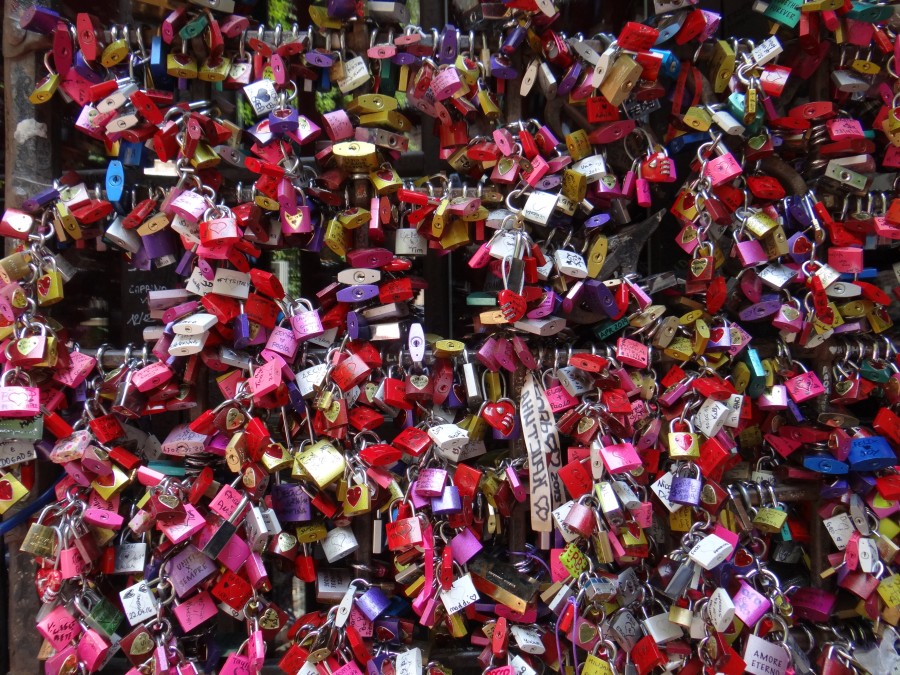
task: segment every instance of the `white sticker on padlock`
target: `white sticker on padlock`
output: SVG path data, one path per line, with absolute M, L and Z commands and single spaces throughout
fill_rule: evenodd
M 651 488 L 666 508 L 673 513 L 681 509 L 683 505 L 674 503 L 669 500 L 673 475 L 671 471 L 668 471 L 655 482 L 651 484 Z
M 510 666 L 515 669 L 516 675 L 537 675 L 537 672 L 518 654 L 510 657 Z
M 778 643 L 770 642 L 755 635 L 749 634 L 744 654 L 745 672 L 755 675 L 784 675 L 790 663 L 790 656 L 786 647 Z
M 130 625 L 134 626 L 156 615 L 157 611 L 157 605 L 156 600 L 146 581 L 142 581 L 125 589 L 119 593 L 122 606 Z
M 728 406 L 721 402 L 713 399 L 706 399 L 694 415 L 692 421 L 695 428 L 707 437 L 715 436 L 721 429 L 725 422 L 725 417 L 729 412 Z
M 455 424 L 444 424 L 434 426 L 428 429 L 428 435 L 436 445 L 443 450 L 447 450 L 464 447 L 469 441 L 469 435 L 467 431 Z
M 250 275 L 236 270 L 231 270 L 219 267 L 216 272 L 213 282 L 212 292 L 221 295 L 244 300 L 248 298 L 250 290 Z
M 511 626 L 510 631 L 518 646 L 523 652 L 534 654 L 543 654 L 546 650 L 541 638 L 541 634 L 537 629 L 524 626 Z
M 740 425 L 740 417 L 743 401 L 743 395 L 739 394 L 733 394 L 723 402 L 728 407 L 728 411 L 723 417 L 723 425 L 733 429 Z
M 422 654 L 420 648 L 413 648 L 406 651 L 398 653 L 395 662 L 395 671 L 396 675 L 422 675 Z
M 708 613 L 710 622 L 718 632 L 724 632 L 732 624 L 735 613 L 735 607 L 731 597 L 724 588 L 717 588 L 710 597 L 708 605 Z
M 564 249 L 558 249 L 554 254 L 554 262 L 559 273 L 577 279 L 586 278 L 588 271 L 584 258 L 576 252 Z
M 835 545 L 839 550 L 844 551 L 855 528 L 849 514 L 842 513 L 823 520 L 824 524 Z
M 777 37 L 771 36 L 759 44 L 751 51 L 750 58 L 754 62 L 756 67 L 760 68 L 776 58 L 782 53 L 783 49 Z
M 498 233 L 496 237 L 492 239 L 489 248 L 489 253 L 491 257 L 501 260 L 514 255 L 518 236 L 514 231 L 503 231 Z
M 696 564 L 708 571 L 716 567 L 727 559 L 734 552 L 734 546 L 720 537 L 714 534 L 709 534 L 697 543 L 689 552 L 689 558 Z
M 338 81 L 338 86 L 342 93 L 349 93 L 365 84 L 370 79 L 371 75 L 364 59 L 360 56 L 356 56 L 344 62 L 344 78 Z
M 441 599 L 445 607 L 448 614 L 453 614 L 462 610 L 466 607 L 477 602 L 479 596 L 469 573 L 467 573 L 457 579 L 453 582 L 450 589 L 441 592 Z

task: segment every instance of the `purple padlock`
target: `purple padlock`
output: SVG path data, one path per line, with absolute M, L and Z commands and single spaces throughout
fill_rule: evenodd
M 568 69 L 559 83 L 557 90 L 558 96 L 562 97 L 566 96 L 571 92 L 582 72 L 583 68 L 580 61 L 576 60 Z
M 176 251 L 175 242 L 171 234 L 171 230 L 167 228 L 141 237 L 143 248 L 148 258 L 152 260 L 157 260 L 169 256 L 173 256 Z
M 378 286 L 371 284 L 361 284 L 340 289 L 336 294 L 336 298 L 339 302 L 352 303 L 360 303 L 371 299 L 377 296 L 379 292 Z
M 282 134 L 297 130 L 299 123 L 299 114 L 296 109 L 288 107 L 274 109 L 268 115 L 269 129 L 273 134 Z
M 447 515 L 459 513 L 462 509 L 461 498 L 457 487 L 452 485 L 445 486 L 440 496 L 431 498 L 431 506 L 433 515 Z
M 499 79 L 510 80 L 517 78 L 519 74 L 517 70 L 512 65 L 511 61 L 507 56 L 499 54 L 492 54 L 490 58 L 490 75 Z
M 543 318 L 549 315 L 554 311 L 558 297 L 555 292 L 547 288 L 541 301 L 538 306 L 526 313 L 527 318 L 536 319 Z
M 365 592 L 354 600 L 357 609 L 371 622 L 376 621 L 387 609 L 392 602 L 378 586 L 370 586 Z
M 367 340 L 371 338 L 371 331 L 367 322 L 360 314 L 354 311 L 349 311 L 347 317 L 347 331 L 351 340 Z
M 447 24 L 442 31 L 440 41 L 440 52 L 436 55 L 439 64 L 443 65 L 448 64 L 453 64 L 456 59 L 458 52 L 458 29 L 451 24 Z
M 463 531 L 450 540 L 450 544 L 453 560 L 461 565 L 464 565 L 482 550 L 483 546 L 477 537 L 470 528 L 466 527 Z

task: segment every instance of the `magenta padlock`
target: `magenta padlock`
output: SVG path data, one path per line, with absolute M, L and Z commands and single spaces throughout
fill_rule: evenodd
M 60 569 L 63 579 L 70 579 L 85 575 L 88 571 L 90 567 L 89 563 L 84 560 L 77 548 L 73 547 L 61 550 L 59 559 L 60 565 Z
M 530 168 L 521 170 L 521 178 L 533 188 L 550 172 L 550 166 L 547 161 L 542 158 L 539 154 L 530 160 Z
M 652 205 L 652 199 L 649 180 L 639 177 L 635 181 L 635 200 L 639 207 L 648 208 Z
M 765 390 L 757 399 L 756 403 L 759 408 L 763 410 L 782 410 L 787 408 L 787 403 L 788 397 L 785 385 L 777 384 Z
M 545 390 L 545 394 L 552 410 L 556 414 L 575 407 L 579 404 L 580 400 L 574 397 L 561 385 L 556 385 Z
M 99 669 L 106 658 L 111 648 L 110 643 L 97 631 L 91 628 L 86 628 L 79 641 L 77 647 L 78 658 L 87 668 L 89 672 L 93 672 Z
M 730 152 L 726 152 L 708 160 L 705 165 L 704 174 L 709 179 L 712 186 L 717 187 L 730 181 L 742 174 L 742 167 Z
M 746 269 L 739 272 L 740 286 L 741 290 L 745 297 L 751 302 L 756 303 L 760 301 L 762 297 L 762 280 L 754 270 L 750 269 Z
M 818 396 L 825 392 L 823 385 L 815 373 L 807 371 L 804 366 L 795 361 L 794 364 L 799 365 L 805 372 L 789 379 L 785 383 L 789 394 L 795 403 L 801 403 L 805 401 Z
M 83 630 L 81 625 L 63 605 L 58 605 L 41 619 L 36 625 L 37 630 L 56 650 L 60 650 L 73 641 Z
M 649 351 L 647 345 L 637 341 L 627 338 L 621 337 L 617 339 L 616 355 L 618 360 L 625 364 L 633 367 L 642 369 L 647 368 L 649 361 Z
M 530 370 L 534 370 L 537 369 L 538 365 L 537 361 L 531 351 L 526 340 L 520 336 L 517 335 L 512 338 L 512 342 L 514 350 L 519 359 L 526 368 Z
M 441 516 L 459 513 L 462 509 L 461 499 L 458 488 L 452 485 L 447 485 L 443 490 L 440 496 L 431 498 L 431 507 L 433 515 L 441 515 Z
M 0 382 L 0 418 L 24 418 L 35 417 L 40 414 L 40 391 L 37 387 L 25 386 L 9 386 L 4 383 L 14 371 L 7 371 Z
M 332 142 L 338 142 L 346 140 L 354 136 L 354 127 L 346 111 L 342 109 L 323 114 L 323 126 L 329 138 Z
M 641 466 L 642 462 L 634 446 L 630 442 L 624 441 L 616 444 L 606 445 L 599 447 L 599 453 L 605 467 L 610 474 L 618 474 L 628 472 Z
M 494 352 L 496 348 L 496 339 L 490 336 L 481 346 L 476 353 L 476 357 L 483 366 L 492 372 L 497 372 L 500 368 L 494 356 Z
M 836 141 L 846 139 L 859 139 L 864 138 L 864 131 L 860 122 L 857 120 L 849 118 L 835 118 L 826 121 L 825 125 L 829 136 L 832 141 Z
M 459 73 L 454 66 L 448 65 L 447 67 L 439 69 L 431 81 L 430 87 L 436 101 L 442 101 L 449 98 L 462 88 L 462 81 L 460 80 Z
M 216 558 L 216 560 L 229 570 L 236 573 L 246 562 L 250 554 L 251 550 L 249 545 L 236 534 L 230 538 Z M 198 543 L 207 543 L 201 539 Z
M 511 373 L 515 372 L 518 366 L 518 363 L 513 345 L 511 341 L 505 338 L 501 338 L 497 340 L 494 356 L 496 361 L 505 369 Z
M 482 550 L 483 546 L 478 538 L 470 528 L 466 527 L 465 529 L 450 540 L 450 546 L 453 560 L 459 564 L 464 565 Z
M 59 650 L 46 660 L 44 666 L 44 671 L 45 675 L 54 675 L 73 672 L 77 672 L 76 669 L 78 660 L 77 649 L 76 645 L 71 645 Z M 140 675 L 139 671 L 133 669 L 125 675 Z
M 250 658 L 238 653 L 229 655 L 226 659 L 220 671 L 220 675 L 244 675 L 251 673 L 259 672 L 259 669 L 253 669 Z
M 318 313 L 307 300 L 298 299 L 292 307 L 292 315 L 290 319 L 291 328 L 298 342 L 303 342 L 320 336 L 325 333 L 320 317 Z M 296 311 L 297 307 L 305 308 L 305 311 Z
M 771 601 L 744 581 L 741 581 L 739 590 L 732 600 L 735 607 L 735 615 L 747 626 L 753 628 L 771 607 Z
M 803 314 L 799 300 L 792 298 L 789 302 L 782 304 L 772 321 L 772 325 L 780 330 L 792 333 L 798 333 L 802 330 L 803 324 Z
M 434 468 L 427 468 L 421 470 L 417 478 L 415 493 L 424 497 L 440 497 L 444 489 L 448 475 L 446 470 Z
M 252 550 L 245 563 L 244 570 L 251 585 L 254 589 L 259 590 L 269 586 L 269 582 L 267 570 L 260 553 Z
M 735 242 L 734 253 L 743 267 L 754 267 L 768 261 L 768 256 L 759 241 L 755 239 L 750 239 L 742 241 L 738 238 L 738 233 L 735 231 L 734 236 Z
M 576 532 L 586 538 L 591 537 L 595 529 L 596 523 L 593 507 L 588 504 L 592 504 L 592 497 L 589 495 L 584 495 L 577 500 L 571 507 L 563 522 L 566 527 Z
M 372 585 L 362 594 L 354 599 L 356 608 L 372 623 L 381 616 L 387 609 L 391 602 L 384 592 L 377 586 Z
M 416 509 L 421 509 L 430 505 L 430 498 L 422 495 L 417 490 L 417 481 L 413 481 L 410 485 L 409 495 L 408 495 L 410 504 Z
M 548 288 L 546 288 L 540 303 L 533 309 L 527 312 L 526 317 L 533 319 L 538 319 L 543 318 L 551 314 L 555 309 L 558 297 L 554 291 Z
M 542 125 L 535 135 L 535 141 L 541 154 L 546 156 L 556 148 L 560 143 L 548 126 Z
M 204 590 L 180 603 L 176 602 L 174 613 L 182 629 L 188 633 L 199 626 L 217 615 L 218 609 L 210 593 Z
M 287 362 L 293 362 L 296 356 L 299 347 L 299 343 L 292 329 L 285 328 L 281 326 L 276 326 L 269 335 L 265 349 L 280 355 L 284 357 Z
M 617 368 L 610 368 L 609 373 L 619 379 L 621 388 L 629 398 L 638 393 L 639 389 L 632 379 L 630 374 L 624 367 L 619 367 Z

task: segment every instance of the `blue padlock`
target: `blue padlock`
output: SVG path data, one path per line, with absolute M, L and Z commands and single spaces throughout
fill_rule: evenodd
M 124 166 L 139 167 L 143 165 L 144 153 L 146 147 L 143 143 L 121 141 L 119 151 L 119 159 Z
M 109 162 L 106 173 L 105 182 L 106 196 L 108 201 L 113 202 L 115 206 L 119 202 L 120 202 L 124 193 L 125 181 L 124 169 L 122 162 L 117 159 Z
M 680 73 L 681 67 L 681 62 L 671 51 L 654 48 L 651 48 L 651 52 L 658 54 L 662 56 L 662 61 L 659 74 L 670 79 L 676 79 Z
M 831 475 L 844 475 L 849 472 L 849 468 L 847 464 L 836 459 L 830 455 L 822 454 L 820 455 L 811 455 L 804 457 L 803 462 L 804 468 L 824 474 Z
M 848 459 L 852 471 L 873 471 L 887 468 L 897 464 L 897 456 L 885 438 L 878 436 L 852 439 Z

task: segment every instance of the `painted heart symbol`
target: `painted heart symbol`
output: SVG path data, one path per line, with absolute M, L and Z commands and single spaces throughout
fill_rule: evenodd
M 50 290 L 51 282 L 50 276 L 45 274 L 38 279 L 37 286 L 38 295 L 41 297 L 45 297 Z
M 359 503 L 362 497 L 362 486 L 354 486 L 347 491 L 346 497 L 346 501 L 350 506 L 355 508 Z
M 706 269 L 709 263 L 709 261 L 705 258 L 698 258 L 691 261 L 690 265 L 690 269 L 691 273 L 694 277 L 699 277 Z
M 712 342 L 717 343 L 721 342 L 725 336 L 725 329 L 722 327 L 715 327 L 711 332 L 710 338 Z
M 811 241 L 807 238 L 802 236 L 795 239 L 792 245 L 792 252 L 799 254 L 806 254 L 812 252 L 812 245 Z
M 523 318 L 527 309 L 527 304 L 524 297 L 508 289 L 503 289 L 498 295 L 498 302 L 503 315 L 509 323 L 513 323 Z
M 511 403 L 504 401 L 487 403 L 481 415 L 487 423 L 493 428 L 499 431 L 505 435 L 509 434 L 513 431 L 515 422 L 514 418 L 515 414 L 515 408 Z
M 676 443 L 682 450 L 686 452 L 692 447 L 693 443 L 693 438 L 687 434 L 683 434 L 676 437 Z
M 579 624 L 578 633 L 578 638 L 579 644 L 583 645 L 588 644 L 594 640 L 597 636 L 597 627 L 589 622 L 583 621 Z
M 231 408 L 227 412 L 225 419 L 225 426 L 227 431 L 234 431 L 244 425 L 245 417 L 240 411 L 235 408 Z
M 8 479 L 0 479 L 0 501 L 10 501 L 13 497 L 13 487 Z

